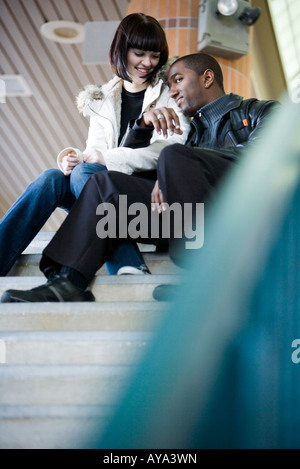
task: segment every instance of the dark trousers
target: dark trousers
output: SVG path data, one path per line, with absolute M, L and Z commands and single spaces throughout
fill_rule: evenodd
M 151 193 L 154 186 L 154 182 L 113 171 L 95 173 L 91 176 L 67 218 L 44 251 L 40 266 L 42 272 L 47 267 L 65 265 L 79 271 L 89 283 L 97 271 L 110 257 L 112 252 L 121 240 L 119 226 L 124 237 L 124 230 L 130 239 L 131 234 L 128 228 L 136 216 L 119 212 L 120 195 L 127 197 L 127 207 L 137 203 L 143 204 L 148 215 L 147 225 L 148 231 L 139 238 L 132 241 L 160 245 L 169 243 L 171 249 L 176 251 L 175 247 L 179 241 L 174 238 L 174 233 L 171 228 L 169 239 L 165 239 L 160 227 L 153 237 L 151 211 Z M 178 144 L 167 147 L 162 151 L 158 160 L 157 173 L 160 187 L 168 204 L 179 203 L 182 207 L 184 203 L 194 204 L 205 203 L 212 194 L 222 178 L 232 164 L 232 160 L 222 157 L 221 153 L 215 151 L 188 147 Z M 96 230 L 97 225 L 102 218 L 107 216 L 106 212 L 99 216 L 98 205 L 108 203 L 115 208 L 116 237 L 99 237 Z

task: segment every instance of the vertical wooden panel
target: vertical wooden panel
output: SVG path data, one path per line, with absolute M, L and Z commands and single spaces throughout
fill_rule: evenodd
M 180 0 L 179 3 L 179 16 L 182 17 L 188 16 L 189 12 L 190 1 L 188 0 Z M 196 2 L 194 3 L 198 3 L 200 2 Z
M 0 219 L 26 188 L 45 168 L 56 167 L 56 155 L 61 148 L 71 145 L 84 149 L 87 136 L 88 120 L 78 114 L 75 103 L 75 97 L 80 89 L 88 83 L 102 84 L 112 77 L 108 64 L 87 66 L 82 64 L 82 44 L 58 44 L 43 37 L 40 32 L 40 28 L 43 23 L 56 20 L 73 20 L 82 24 L 88 21 L 113 20 L 121 20 L 126 14 L 129 1 L 125 0 L 56 0 L 0 0 L 0 22 L 1 32 L 0 55 L 0 74 L 21 74 L 33 92 L 31 97 L 6 97 L 5 103 L 1 103 L 0 176 Z M 44 229 L 56 230 L 65 214 L 61 211 L 52 216 Z
M 173 44 L 173 46 L 174 47 L 170 48 L 170 57 L 177 56 L 178 56 L 177 44 L 178 36 L 177 31 L 174 29 L 170 29 L 166 32 L 168 41 L 169 44 Z
M 168 12 L 169 18 L 176 18 L 180 16 L 180 15 L 178 11 L 179 9 L 178 0 L 174 0 L 169 3 L 169 10 Z

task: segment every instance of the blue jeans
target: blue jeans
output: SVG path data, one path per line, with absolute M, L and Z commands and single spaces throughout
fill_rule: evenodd
M 106 167 L 95 164 L 84 163 L 76 166 L 72 172 L 71 177 L 66 177 L 59 169 L 49 169 L 45 171 L 31 183 L 20 197 L 7 212 L 0 222 L 0 276 L 5 276 L 10 270 L 19 256 L 23 252 L 40 230 L 57 207 L 61 208 L 69 212 L 73 204 L 80 193 L 90 175 L 101 170 L 106 170 Z M 143 258 L 136 244 L 125 241 L 116 245 L 116 248 L 110 260 L 106 265 L 109 274 L 116 274 L 120 267 L 127 265 L 138 267 L 145 265 Z

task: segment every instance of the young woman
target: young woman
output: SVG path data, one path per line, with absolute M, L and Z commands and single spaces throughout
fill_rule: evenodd
M 178 142 L 182 143 L 186 140 L 189 124 L 169 95 L 168 87 L 163 78 L 168 57 L 168 46 L 163 29 L 155 18 L 139 13 L 134 13 L 124 18 L 118 27 L 111 45 L 109 56 L 111 67 L 116 76 L 103 86 L 89 85 L 78 95 L 77 104 L 79 111 L 90 118 L 89 130 L 86 148 L 83 152 L 83 163 L 80 163 L 78 157 L 70 153 L 58 162 L 60 169 L 50 169 L 41 174 L 25 191 L 10 209 L 0 222 L 0 275 L 6 275 L 16 260 L 39 231 L 56 208 L 59 207 L 69 211 L 90 176 L 94 173 L 104 170 L 114 170 L 141 177 L 155 169 L 158 156 L 164 146 Z M 126 147 L 126 131 L 131 120 L 137 119 L 140 114 L 154 107 L 173 107 L 179 116 L 182 134 L 165 137 L 155 132 L 149 146 L 143 149 Z M 109 273 L 145 273 L 149 272 L 136 245 L 125 242 L 120 244 L 112 259 L 106 263 Z

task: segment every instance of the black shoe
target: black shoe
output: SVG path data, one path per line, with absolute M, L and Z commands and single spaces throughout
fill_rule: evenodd
M 175 285 L 169 284 L 163 284 L 156 286 L 153 292 L 153 298 L 158 301 L 167 301 L 172 300 L 175 296 L 176 292 L 179 288 Z
M 65 276 L 57 275 L 56 277 L 52 278 L 45 284 L 30 290 L 8 290 L 4 292 L 1 299 L 1 303 L 28 302 L 80 302 L 95 301 L 95 297 L 90 290 L 82 290 L 73 285 L 69 279 Z

